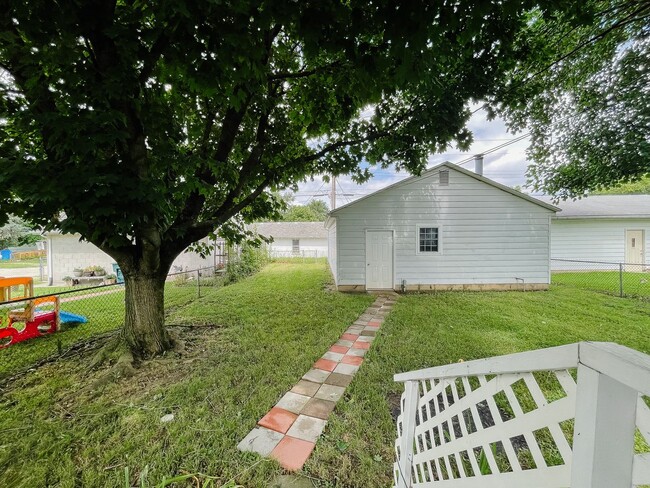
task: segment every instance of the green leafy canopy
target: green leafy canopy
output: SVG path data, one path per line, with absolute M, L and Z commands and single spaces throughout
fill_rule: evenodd
M 595 21 L 576 26 L 573 17 L 564 14 L 553 17 L 544 16 L 538 11 L 531 12 L 530 19 L 519 40 L 521 50 L 529 52 L 507 76 L 508 82 L 502 85 L 498 95 L 491 100 L 514 129 L 528 128 L 532 137 L 529 155 L 533 162 L 528 173 L 533 187 L 562 198 L 577 197 L 624 183 L 635 181 L 650 173 L 650 13 L 650 3 L 646 1 L 590 0 L 583 3 L 583 8 L 594 16 Z
M 327 205 L 322 200 L 312 200 L 304 205 L 294 204 L 289 204 L 287 209 L 281 215 L 281 220 L 284 221 L 295 222 L 299 221 L 308 222 L 324 222 L 327 217 L 328 209 Z
M 580 9 L 569 2 L 493 1 L 425 2 L 359 1 L 333 2 L 110 1 L 58 2 L 4 0 L 1 5 L 0 64 L 4 70 L 1 81 L 0 207 L 46 227 L 78 233 L 126 264 L 133 263 L 149 248 L 158 250 L 165 265 L 186 246 L 222 226 L 222 233 L 238 234 L 241 222 L 273 214 L 281 207 L 269 191 L 288 188 L 314 173 L 351 173 L 359 181 L 369 176 L 358 164 L 364 160 L 375 166 L 393 164 L 415 173 L 423 169 L 429 153 L 445 149 L 453 142 L 465 149 L 472 140 L 466 128 L 468 100 L 487 97 L 519 57 L 516 41 L 534 7 L 545 17 L 553 9 L 573 18 Z

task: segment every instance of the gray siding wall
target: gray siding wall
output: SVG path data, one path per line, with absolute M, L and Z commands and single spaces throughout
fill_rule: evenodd
M 337 255 L 337 220 L 332 218 L 332 222 L 328 230 L 328 262 L 336 285 L 338 285 Z
M 342 210 L 337 214 L 338 252 L 338 285 L 365 285 L 365 234 L 368 229 L 394 229 L 394 274 L 396 287 L 405 279 L 407 285 L 423 284 L 496 284 L 517 283 L 516 278 L 522 278 L 527 283 L 549 283 L 549 232 L 551 211 L 456 171 L 450 169 L 449 186 L 440 186 L 438 173 L 434 172 L 406 184 L 383 191 Z M 440 253 L 417 254 L 417 225 L 438 227 L 440 234 Z
M 647 250 L 650 242 L 650 219 L 593 219 L 553 219 L 551 227 L 552 242 L 551 247 L 551 258 L 611 262 L 619 263 L 625 261 L 625 230 L 644 230 L 646 243 L 644 249 Z M 552 262 L 552 269 L 560 270 L 565 269 L 582 269 L 584 265 L 577 263 L 570 263 Z M 648 264 L 647 251 L 644 258 Z

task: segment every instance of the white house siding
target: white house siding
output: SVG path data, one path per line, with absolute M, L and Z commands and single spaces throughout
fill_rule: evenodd
M 549 230 L 552 211 L 487 184 L 450 168 L 448 186 L 438 185 L 438 172 L 434 172 L 406 184 L 385 190 L 339 210 L 337 215 L 338 253 L 338 285 L 364 285 L 366 269 L 365 258 L 365 232 L 370 229 L 394 230 L 394 286 L 398 289 L 403 279 L 408 287 L 415 285 L 476 284 L 516 284 L 518 278 L 526 283 L 549 284 Z M 416 228 L 418 224 L 440 228 L 440 253 L 416 254 Z
M 79 241 L 79 235 L 61 234 L 48 234 L 49 245 L 48 250 L 49 254 L 48 258 L 51 279 L 53 283 L 61 283 L 66 276 L 73 276 L 74 268 L 83 268 L 93 265 L 102 266 L 109 274 L 113 272 L 112 264 L 115 260 L 92 244 L 84 241 Z M 191 270 L 199 268 L 212 266 L 215 258 L 210 255 L 205 259 L 193 252 L 179 254 L 174 262 L 170 271 Z
M 650 219 L 613 218 L 564 219 L 552 219 L 551 232 L 551 258 L 558 259 L 620 263 L 625 261 L 625 230 L 645 230 L 645 250 L 650 242 Z M 551 266 L 553 270 L 590 269 L 588 264 L 556 261 L 552 259 Z M 594 265 L 594 269 L 601 269 L 603 266 Z M 647 265 L 649 259 L 645 253 L 645 261 Z
M 307 257 L 326 257 L 328 245 L 326 238 L 307 238 L 299 237 L 299 251 L 297 255 Z M 269 250 L 272 256 L 280 257 L 293 255 L 293 238 L 274 238 L 274 240 L 269 246 Z
M 335 284 L 338 284 L 337 257 L 337 225 L 335 219 L 331 219 L 328 223 L 328 240 L 327 244 L 328 248 L 328 261 L 332 275 L 334 278 Z
M 73 235 L 62 235 L 57 234 L 48 236 L 50 244 L 49 250 L 51 259 L 50 277 L 54 283 L 62 282 L 64 277 L 73 276 L 73 270 L 76 268 L 84 268 L 93 265 L 98 265 L 103 267 L 109 274 L 113 273 L 112 263 L 116 261 L 91 243 L 79 241 L 79 236 Z

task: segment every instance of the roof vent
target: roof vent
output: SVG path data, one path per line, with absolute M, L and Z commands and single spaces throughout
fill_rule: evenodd
M 449 184 L 449 170 L 440 170 L 439 173 L 439 182 L 440 186 L 448 186 Z

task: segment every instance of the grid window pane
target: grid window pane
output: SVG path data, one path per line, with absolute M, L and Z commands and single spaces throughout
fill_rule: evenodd
M 419 230 L 419 252 L 438 252 L 438 228 L 432 227 L 420 227 Z
M 293 239 L 292 242 L 292 248 L 293 252 L 299 252 L 300 248 L 299 239 Z

